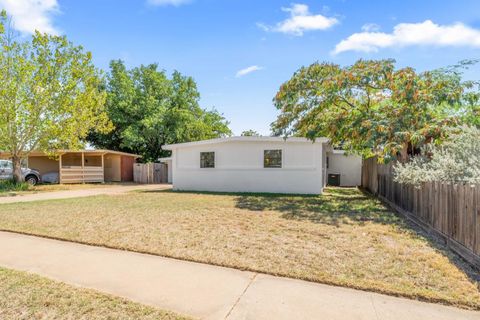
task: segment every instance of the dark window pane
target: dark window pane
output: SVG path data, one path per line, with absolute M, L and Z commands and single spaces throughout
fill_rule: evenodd
M 281 168 L 282 166 L 282 150 L 264 150 L 264 167 L 267 168 Z
M 201 152 L 200 155 L 200 167 L 203 168 L 214 168 L 215 166 L 215 153 L 213 152 Z

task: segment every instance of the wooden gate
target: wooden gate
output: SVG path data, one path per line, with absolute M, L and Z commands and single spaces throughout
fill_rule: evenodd
M 134 177 L 134 182 L 138 183 L 149 184 L 159 184 L 168 182 L 168 165 L 164 163 L 152 163 L 142 164 L 138 163 L 134 164 L 134 168 L 133 173 Z

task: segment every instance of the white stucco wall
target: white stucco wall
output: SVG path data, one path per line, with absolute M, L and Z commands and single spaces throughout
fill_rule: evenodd
M 178 147 L 172 146 L 173 189 L 180 190 L 215 191 L 224 192 L 258 192 L 281 193 L 316 194 L 321 193 L 324 183 L 322 171 L 322 143 L 318 142 L 314 143 L 310 141 L 301 142 L 297 141 L 282 141 L 229 141 L 210 144 L 182 146 Z M 282 168 L 264 168 L 264 150 L 282 149 Z M 200 168 L 200 152 L 215 152 L 215 168 Z
M 334 151 L 330 152 L 326 152 L 329 159 L 329 163 L 327 171 L 327 174 L 340 174 L 340 186 L 357 186 L 361 185 L 361 179 L 362 161 L 361 157 L 354 155 L 345 155 L 343 151 Z

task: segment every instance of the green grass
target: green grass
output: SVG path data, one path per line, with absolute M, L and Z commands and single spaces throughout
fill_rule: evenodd
M 0 205 L 0 229 L 21 232 L 90 244 L 141 252 L 319 282 L 454 305 L 467 308 L 480 309 L 480 293 L 477 286 L 478 274 L 451 252 L 394 214 L 377 200 L 353 188 L 328 188 L 322 196 L 255 194 L 220 194 L 146 191 L 119 195 Z
M 0 268 L 0 319 L 5 320 L 30 319 L 87 319 L 91 320 L 110 319 L 138 319 L 181 320 L 186 318 L 167 312 L 109 295 L 103 294 L 92 290 L 74 287 L 29 273 Z
M 29 190 L 31 187 L 30 185 L 24 182 L 20 183 L 16 183 L 12 180 L 0 180 L 0 196 L 4 195 L 8 195 L 9 193 Z

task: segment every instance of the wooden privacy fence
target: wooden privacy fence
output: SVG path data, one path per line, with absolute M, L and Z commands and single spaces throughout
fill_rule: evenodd
M 473 265 L 480 269 L 480 185 L 462 184 L 452 184 L 441 182 L 424 183 L 420 188 L 409 185 L 401 184 L 393 181 L 393 164 L 382 165 L 377 163 L 375 158 L 364 160 L 362 171 L 362 186 L 388 203 L 399 212 L 426 230 L 440 237 L 453 250 Z
M 168 179 L 168 169 L 167 164 L 161 163 L 145 163 L 147 164 L 135 163 L 133 169 L 134 182 L 138 183 L 149 184 L 167 183 Z

